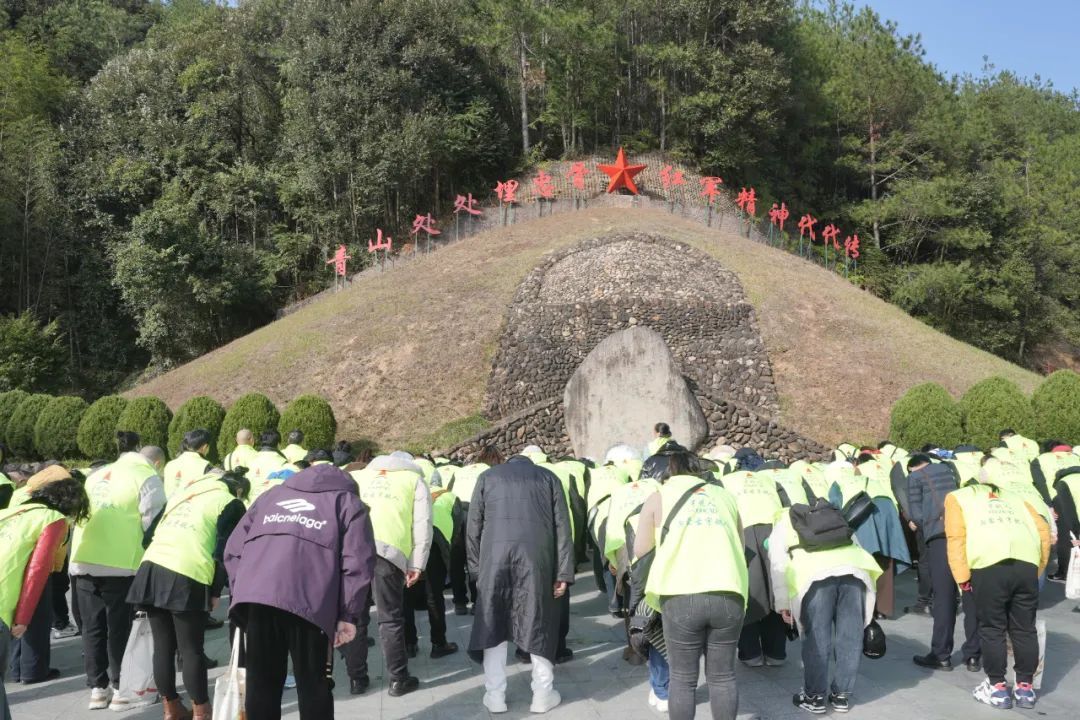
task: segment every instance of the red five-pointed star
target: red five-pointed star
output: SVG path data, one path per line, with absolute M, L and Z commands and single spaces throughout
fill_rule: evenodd
M 627 165 L 624 150 L 620 147 L 614 165 L 598 165 L 598 169 L 611 178 L 606 193 L 612 193 L 621 188 L 626 188 L 633 194 L 638 195 L 638 189 L 633 181 L 633 177 L 645 169 L 647 165 Z

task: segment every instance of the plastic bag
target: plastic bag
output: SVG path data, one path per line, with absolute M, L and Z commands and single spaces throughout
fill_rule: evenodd
M 158 694 L 153 674 L 153 640 L 149 621 L 144 613 L 139 613 L 134 620 L 122 661 L 120 675 L 120 682 L 117 695 L 125 700 L 124 709 L 134 709 L 148 706 L 157 702 Z
M 1037 668 L 1034 674 L 1032 685 L 1035 690 L 1040 690 L 1045 667 L 1046 645 L 1046 624 L 1044 619 L 1037 619 L 1035 624 L 1038 638 L 1039 656 Z M 1006 679 L 1010 686 L 1015 685 L 1015 668 L 1014 670 L 1015 659 L 1011 640 L 1007 639 L 1007 674 Z
M 213 717 L 217 720 L 246 720 L 245 702 L 246 688 L 246 670 L 239 666 L 240 649 L 243 641 L 242 633 L 238 628 L 233 640 L 230 662 L 227 671 L 216 680 L 215 687 L 213 709 Z
M 1080 600 L 1080 547 L 1074 546 L 1071 551 L 1069 564 L 1067 570 L 1065 589 L 1066 598 L 1072 600 Z

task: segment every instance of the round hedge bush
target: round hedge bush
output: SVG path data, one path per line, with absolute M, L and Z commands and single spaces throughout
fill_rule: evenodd
M 198 396 L 188 400 L 178 410 L 169 426 L 168 451 L 173 458 L 179 455 L 184 434 L 195 429 L 205 429 L 211 434 L 210 451 L 207 459 L 211 462 L 218 462 L 217 452 L 218 436 L 227 411 L 215 400 L 207 396 Z
M 115 432 L 128 431 L 138 433 L 142 446 L 155 446 L 167 449 L 169 424 L 172 418 L 172 414 L 167 405 L 158 398 L 150 396 L 134 398 L 129 402 L 121 414 L 114 429 Z
M 304 447 L 311 449 L 324 449 L 332 452 L 336 436 L 336 420 L 331 406 L 326 400 L 315 395 L 302 395 L 292 401 L 281 416 L 278 426 L 284 444 L 289 432 L 298 428 L 305 434 Z
M 247 428 L 253 432 L 256 442 L 263 431 L 277 428 L 280 417 L 278 410 L 266 396 L 259 393 L 250 393 L 237 399 L 226 413 L 220 429 L 218 440 L 218 454 L 223 458 L 236 447 L 235 436 L 240 429 Z
M 1053 439 L 1061 440 L 1073 444 L 1080 444 L 1080 375 L 1070 370 L 1058 370 L 1046 378 L 1032 396 L 1031 403 L 1035 418 L 1035 425 L 1040 440 Z
M 117 454 L 116 438 L 116 430 L 119 419 L 128 404 L 128 400 L 120 396 L 111 395 L 102 397 L 92 403 L 83 416 L 78 428 L 77 443 L 82 455 L 88 460 L 112 460 Z
M 1029 436 L 1035 434 L 1032 404 L 1015 383 L 1002 377 L 991 377 L 973 385 L 960 400 L 966 441 L 982 448 L 990 448 L 999 444 L 1001 429 L 1011 428 L 1020 434 Z
M 954 447 L 963 441 L 962 415 L 958 404 L 942 386 L 934 383 L 927 383 L 910 388 L 894 405 L 891 412 L 890 440 L 898 446 L 912 450 L 918 449 L 927 444 L 948 448 Z
M 14 456 L 26 460 L 38 458 L 34 441 L 34 429 L 38 418 L 45 407 L 53 398 L 44 394 L 35 394 L 27 397 L 19 404 L 9 420 L 6 434 L 8 446 Z
M 61 460 L 77 457 L 79 449 L 77 439 L 80 422 L 88 407 L 86 401 L 78 397 L 64 396 L 51 399 L 38 416 L 34 429 L 34 443 L 38 454 L 44 458 Z
M 0 394 L 0 442 L 6 442 L 6 429 L 11 417 L 20 403 L 28 397 L 30 393 L 20 390 L 12 390 Z

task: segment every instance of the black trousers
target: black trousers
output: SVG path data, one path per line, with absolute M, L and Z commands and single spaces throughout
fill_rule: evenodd
M 89 686 L 93 688 L 106 688 L 110 683 L 119 686 L 121 664 L 131 630 L 133 618 L 133 608 L 125 601 L 134 577 L 100 577 L 81 575 L 76 582 L 79 610 L 83 625 L 84 663 Z
M 68 563 L 66 559 L 62 570 L 51 574 L 51 600 L 53 612 L 52 627 L 56 629 L 66 628 L 70 623 L 69 607 L 66 594 L 71 585 L 68 573 Z
M 572 586 L 568 585 L 566 591 L 562 597 L 558 599 L 560 615 L 559 622 L 558 652 L 560 653 L 567 649 L 566 639 L 568 635 L 570 622 L 570 592 Z
M 430 639 L 433 646 L 446 645 L 446 627 L 445 604 L 442 591 L 445 585 L 446 573 L 446 563 L 442 551 L 433 544 L 429 557 L 424 577 L 411 588 L 406 589 L 406 600 L 404 612 L 404 626 L 405 640 L 407 644 L 417 644 L 418 636 L 414 608 L 419 605 L 426 606 L 431 633 Z
M 931 606 L 933 599 L 933 589 L 927 544 L 921 529 L 915 532 L 919 563 L 916 568 L 918 589 L 917 594 L 917 604 L 924 606 Z
M 468 577 L 467 568 L 467 554 L 464 532 L 458 532 L 450 546 L 450 562 L 449 573 L 454 605 L 467 605 L 470 601 L 475 604 L 477 596 L 476 583 Z M 464 514 L 463 527 L 467 527 L 467 520 L 468 504 L 463 502 Z
M 200 705 L 209 702 L 207 671 L 204 652 L 204 636 L 207 614 L 201 611 L 177 612 L 153 608 L 147 612 L 154 643 L 153 654 L 153 668 L 155 683 L 160 694 L 169 701 L 178 697 L 176 685 L 176 654 L 180 654 L 185 687 L 192 702 Z
M 246 606 L 245 620 L 246 664 L 246 702 L 247 720 L 281 720 L 281 700 L 290 656 L 296 684 L 300 717 L 304 720 L 332 720 L 334 715 L 331 641 L 321 629 L 296 615 L 280 609 L 253 603 Z
M 1075 502 L 1068 490 L 1064 490 L 1055 497 L 1053 504 L 1058 516 L 1057 526 L 1058 538 L 1056 546 L 1057 563 L 1057 573 L 1063 574 L 1068 571 L 1072 547 L 1070 533 L 1074 533 L 1080 538 L 1080 520 Z
M 381 557 L 377 557 L 372 592 L 378 611 L 379 633 L 388 676 L 391 681 L 407 679 L 408 675 L 404 625 L 405 605 L 404 598 L 405 584 L 404 573 L 393 564 Z M 370 622 L 370 603 L 366 603 L 358 623 L 355 639 L 341 648 L 349 677 L 355 679 L 368 676 L 368 651 L 367 640 Z
M 11 641 L 11 655 L 7 678 L 12 681 L 39 682 L 45 679 L 49 671 L 51 658 L 51 636 L 53 609 L 50 600 L 50 587 L 55 580 L 51 575 L 48 580 L 25 633 L 20 639 Z M 9 658 L 3 658 L 2 662 L 7 662 Z
M 82 628 L 82 622 L 78 597 L 77 583 L 78 579 L 77 576 L 69 575 L 71 591 L 71 605 L 70 609 L 72 618 L 76 626 L 81 634 Z
M 991 683 L 1004 682 L 1007 662 L 1006 636 L 1011 640 L 1014 652 L 1017 683 L 1031 683 L 1038 664 L 1039 648 L 1035 623 L 1038 603 L 1038 568 L 1032 564 L 1014 560 L 1007 560 L 988 567 L 972 571 L 972 583 L 975 608 L 978 618 L 978 629 L 981 642 L 983 666 Z
M 973 593 L 964 593 L 958 598 L 959 591 L 948 563 L 947 552 L 947 541 L 944 537 L 931 540 L 928 544 L 927 559 L 932 581 L 933 603 L 932 607 L 933 623 L 931 651 L 936 658 L 943 660 L 951 657 L 954 649 L 954 634 L 957 612 L 957 599 L 961 601 L 964 612 L 965 641 L 962 647 L 963 660 L 980 657 L 981 652 Z
M 781 660 L 786 659 L 786 634 L 787 626 L 782 617 L 775 612 L 771 611 L 762 620 L 748 624 L 743 624 L 738 641 L 738 656 L 740 660 L 747 661 L 756 659 L 764 655 L 770 658 Z

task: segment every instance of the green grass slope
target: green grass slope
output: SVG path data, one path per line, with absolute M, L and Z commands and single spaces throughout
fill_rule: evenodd
M 303 393 L 319 393 L 333 402 L 341 439 L 371 439 L 383 447 L 442 448 L 483 426 L 478 414 L 506 307 L 520 281 L 546 252 L 601 234 L 636 231 L 658 233 L 707 251 L 738 274 L 753 306 L 772 361 L 785 424 L 823 443 L 876 440 L 886 436 L 890 405 L 912 384 L 937 381 L 957 395 L 982 378 L 1002 374 L 1030 393 L 1039 380 L 1035 374 L 944 335 L 825 270 L 782 251 L 655 210 L 599 208 L 558 215 L 480 234 L 430 254 L 403 262 L 134 389 L 129 395 L 158 395 L 174 409 L 193 395 L 207 394 L 226 404 L 246 392 L 261 391 L 281 405 Z

